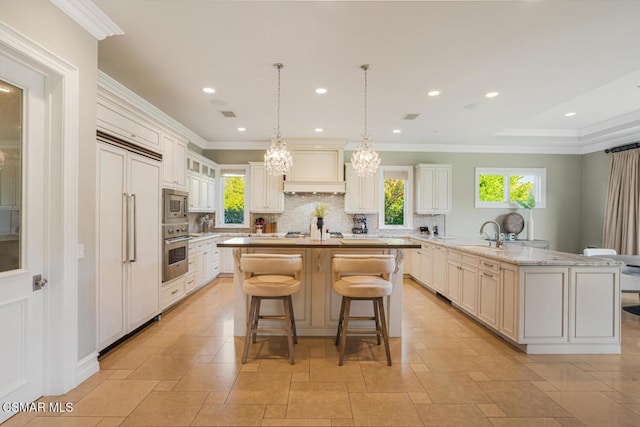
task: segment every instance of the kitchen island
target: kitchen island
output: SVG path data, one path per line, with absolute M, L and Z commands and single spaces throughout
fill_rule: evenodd
M 237 237 L 218 243 L 218 247 L 233 247 L 234 259 L 234 336 L 244 336 L 246 331 L 246 316 L 248 305 L 248 300 L 242 291 L 242 274 L 239 261 L 242 253 L 301 254 L 303 259 L 303 270 L 301 275 L 302 287 L 298 293 L 293 295 L 293 302 L 297 332 L 301 336 L 333 336 L 336 332 L 341 301 L 341 297 L 332 290 L 331 261 L 334 254 L 393 254 L 396 260 L 396 270 L 392 276 L 393 292 L 384 300 L 390 337 L 399 337 L 402 333 L 402 296 L 403 262 L 406 249 L 419 249 L 421 245 L 405 239 L 391 238 L 369 239 L 332 239 L 321 241 L 302 238 L 251 237 Z M 351 313 L 355 316 L 368 316 L 372 311 L 372 303 L 363 301 L 354 301 Z M 263 301 L 262 314 L 281 314 L 281 305 L 274 301 Z M 357 322 L 363 323 L 362 328 L 371 329 L 365 322 Z
M 501 336 L 527 353 L 548 354 L 573 354 L 620 353 L 620 262 L 612 259 L 586 256 L 508 244 L 499 249 L 485 241 L 454 238 L 411 238 L 423 248 L 411 253 L 410 272 L 416 281 L 430 290 L 444 296 L 457 308 Z

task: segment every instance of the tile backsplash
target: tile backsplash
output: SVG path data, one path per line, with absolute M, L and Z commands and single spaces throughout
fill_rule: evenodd
M 214 226 L 211 227 L 211 231 L 220 232 L 256 232 L 255 220 L 260 217 L 264 218 L 267 223 L 277 222 L 277 232 L 284 233 L 290 231 L 309 232 L 311 223 L 311 215 L 316 203 L 326 203 L 329 207 L 329 212 L 324 219 L 325 227 L 332 231 L 337 231 L 350 234 L 354 225 L 353 215 L 344 213 L 344 195 L 322 194 L 299 194 L 293 195 L 285 194 L 284 212 L 280 214 L 251 214 L 250 219 L 251 228 L 242 229 L 227 229 L 215 227 L 215 214 L 207 214 L 209 219 L 213 219 Z M 413 232 L 426 225 L 432 233 L 434 226 L 438 226 L 440 234 L 444 236 L 446 224 L 444 215 L 417 215 L 413 214 Z M 189 217 L 189 232 L 202 232 L 201 220 L 204 214 L 192 213 Z M 378 227 L 378 214 L 373 214 L 365 215 L 369 234 L 377 234 L 381 232 Z M 383 229 L 384 234 L 406 234 L 407 230 Z

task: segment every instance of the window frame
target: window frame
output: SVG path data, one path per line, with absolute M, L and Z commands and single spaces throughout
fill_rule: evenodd
M 475 167 L 475 186 L 474 190 L 475 202 L 475 208 L 522 208 L 518 203 L 509 201 L 509 185 L 505 185 L 504 196 L 504 200 L 499 202 L 492 202 L 480 201 L 480 175 L 501 175 L 505 177 L 505 183 L 509 183 L 509 177 L 515 175 L 535 176 L 534 189 L 534 196 L 536 203 L 535 208 L 546 208 L 546 168 L 514 168 L 492 167 Z
M 249 165 L 233 164 L 226 164 L 224 165 L 220 165 L 215 169 L 217 192 L 216 227 L 221 228 L 250 228 L 250 209 L 249 205 L 250 189 L 250 172 Z M 237 171 L 239 170 L 244 171 L 245 184 L 244 187 L 244 207 L 243 224 L 228 224 L 224 223 L 224 185 L 225 171 Z
M 379 203 L 378 214 L 378 229 L 395 230 L 405 230 L 413 228 L 413 191 L 414 170 L 413 166 L 380 166 L 378 172 Z M 384 173 L 385 171 L 396 172 L 407 172 L 407 179 L 405 183 L 404 225 L 389 225 L 385 224 L 384 199 L 384 179 L 385 181 Z

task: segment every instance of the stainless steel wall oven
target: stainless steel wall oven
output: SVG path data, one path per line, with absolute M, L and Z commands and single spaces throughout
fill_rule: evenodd
M 170 281 L 188 272 L 188 247 L 190 238 L 188 230 L 188 193 L 171 189 L 163 189 L 163 236 L 164 240 L 163 261 L 163 282 Z

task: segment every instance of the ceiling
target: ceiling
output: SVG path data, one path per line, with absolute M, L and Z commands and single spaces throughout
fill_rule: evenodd
M 440 1 L 229 1 L 200 0 L 92 0 L 125 33 L 99 41 L 99 68 L 200 136 L 196 144 L 207 149 L 266 149 L 276 125 L 276 62 L 282 62 L 280 131 L 288 142 L 343 141 L 353 148 L 364 131 L 364 73 L 360 66 L 368 63 L 368 133 L 376 150 L 433 151 L 587 153 L 640 139 L 640 0 Z M 236 118 L 224 118 L 220 110 L 235 112 Z M 313 92 L 318 86 L 329 90 L 323 96 Z M 414 121 L 401 119 L 407 114 L 420 114 Z M 203 86 L 215 88 L 213 95 L 202 92 Z M 500 92 L 494 99 L 484 97 L 490 91 Z M 438 97 L 427 96 L 430 90 L 440 90 Z

